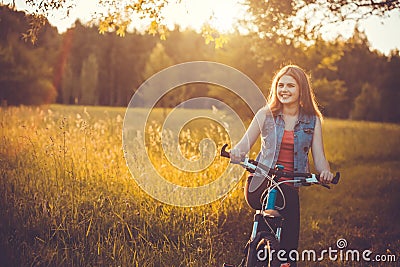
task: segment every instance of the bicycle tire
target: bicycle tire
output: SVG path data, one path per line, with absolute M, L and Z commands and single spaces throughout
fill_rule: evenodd
M 246 267 L 273 267 L 280 266 L 280 262 L 275 258 L 273 256 L 271 260 L 271 251 L 277 252 L 279 249 L 279 242 L 271 232 L 262 231 L 257 233 L 256 237 L 252 241 L 248 243 L 246 260 L 243 266 Z

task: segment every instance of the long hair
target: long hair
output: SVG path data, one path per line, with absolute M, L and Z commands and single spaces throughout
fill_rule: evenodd
M 322 115 L 318 107 L 315 95 L 311 86 L 310 79 L 303 69 L 296 65 L 286 65 L 277 72 L 274 77 L 271 86 L 268 98 L 267 103 L 273 115 L 276 116 L 282 108 L 282 103 L 278 100 L 277 95 L 277 85 L 280 78 L 284 75 L 288 75 L 294 78 L 298 84 L 300 93 L 299 102 L 300 108 L 305 114 L 310 115 L 317 115 L 322 121 Z

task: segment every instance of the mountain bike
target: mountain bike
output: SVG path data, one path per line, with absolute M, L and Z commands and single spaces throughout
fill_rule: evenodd
M 242 262 L 236 267 L 268 267 L 291 266 L 287 264 L 281 264 L 278 258 L 273 256 L 274 253 L 279 251 L 280 247 L 279 248 L 282 227 L 284 219 L 278 211 L 285 207 L 285 197 L 280 185 L 285 184 L 292 183 L 297 186 L 302 186 L 319 185 L 324 187 L 330 189 L 330 186 L 319 181 L 319 174 L 309 173 L 285 172 L 283 166 L 278 165 L 274 168 L 270 168 L 255 160 L 245 157 L 238 162 L 231 161 L 232 164 L 237 164 L 241 166 L 251 173 L 256 173 L 258 178 L 268 179 L 268 185 L 260 199 L 262 210 L 256 210 L 254 216 L 252 229 L 250 238 L 246 245 Z M 275 206 L 276 195 L 280 193 L 283 200 L 283 206 L 279 207 Z M 230 158 L 230 153 L 226 151 L 227 143 L 221 149 L 221 157 Z M 331 183 L 338 184 L 340 177 L 340 173 L 337 172 Z M 235 267 L 235 265 L 224 263 L 223 267 Z M 283 177 L 288 178 L 292 180 L 279 180 Z

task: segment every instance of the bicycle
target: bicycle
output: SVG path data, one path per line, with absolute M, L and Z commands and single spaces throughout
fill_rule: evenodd
M 285 204 L 285 198 L 282 190 L 279 186 L 285 183 L 292 183 L 298 186 L 320 185 L 330 190 L 330 186 L 319 181 L 319 174 L 305 173 L 285 172 L 283 166 L 279 165 L 272 169 L 255 160 L 245 157 L 239 162 L 235 162 L 231 161 L 230 163 L 239 165 L 243 167 L 252 174 L 256 172 L 269 180 L 269 185 L 261 196 L 262 210 L 256 210 L 254 216 L 252 229 L 250 238 L 246 245 L 244 253 L 245 255 L 238 267 L 262 267 L 289 266 L 280 263 L 280 261 L 272 256 L 272 252 L 278 252 L 280 243 L 281 231 L 284 219 L 280 214 L 278 209 L 283 209 Z M 276 196 L 279 191 L 283 200 L 283 206 L 277 209 L 275 205 Z M 223 157 L 230 158 L 230 153 L 226 151 L 227 143 L 222 147 L 220 155 Z M 331 183 L 338 184 L 340 177 L 340 173 L 337 172 Z M 270 231 L 258 227 L 264 222 Z M 294 178 L 291 180 L 279 181 L 281 177 L 290 178 Z M 224 263 L 223 267 L 235 267 L 235 265 Z

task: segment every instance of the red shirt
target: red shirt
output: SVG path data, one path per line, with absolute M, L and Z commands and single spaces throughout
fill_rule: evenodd
M 282 140 L 278 157 L 277 164 L 284 166 L 284 171 L 291 172 L 295 171 L 294 170 L 294 131 L 286 131 L 285 129 L 284 134 Z M 283 177 L 278 181 L 288 180 L 292 180 L 294 178 L 287 178 Z M 293 186 L 295 184 L 291 183 L 287 183 L 287 185 L 289 185 Z

